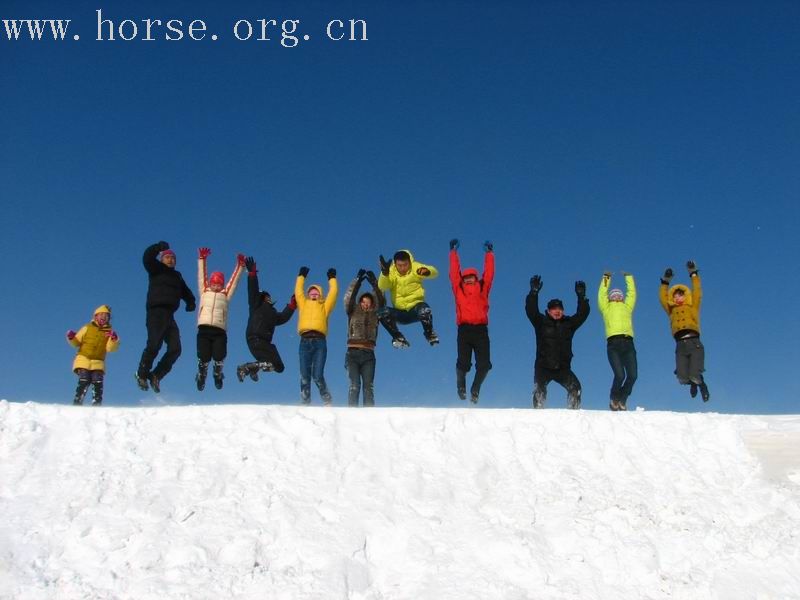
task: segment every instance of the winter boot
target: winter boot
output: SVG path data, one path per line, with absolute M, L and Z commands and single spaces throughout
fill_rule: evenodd
M 138 371 L 135 374 L 135 378 L 138 386 L 141 391 L 149 391 L 148 376 L 144 376 L 140 375 Z
M 156 394 L 160 393 L 160 377 L 154 374 L 155 373 L 150 373 L 148 377 L 149 382 L 152 389 Z
M 250 371 L 250 363 L 247 363 L 237 366 L 236 371 L 237 379 L 243 383 L 245 375 L 248 375 Z
M 547 389 L 545 386 L 537 384 L 534 391 L 533 396 L 533 405 L 535 409 L 543 409 L 545 405 L 547 394 Z
M 710 398 L 710 394 L 707 386 L 705 382 L 703 381 L 699 386 L 701 395 L 703 402 L 708 402 Z
M 488 369 L 483 368 L 479 369 L 476 366 L 476 373 L 473 382 L 471 386 L 471 395 L 470 399 L 473 404 L 477 404 L 480 391 L 483 382 L 488 374 Z
M 610 410 L 613 411 L 619 411 L 620 409 L 620 405 L 618 400 L 616 399 L 611 399 L 609 406 Z
M 477 404 L 479 399 L 479 390 L 478 390 L 473 387 L 471 390 L 470 400 L 472 404 Z
M 198 391 L 203 391 L 205 385 L 207 374 L 208 366 L 208 362 L 198 361 L 198 372 L 196 375 L 196 383 Z
M 698 390 L 698 386 L 696 383 L 692 382 L 690 384 L 690 395 L 693 399 L 697 396 Z
M 99 406 L 102 404 L 103 390 L 103 381 L 97 381 L 93 383 L 93 399 L 92 406 Z
M 619 410 L 622 411 L 627 411 L 627 404 L 625 399 L 619 401 Z
M 427 308 L 420 311 L 420 321 L 422 325 L 425 338 L 431 346 L 435 345 L 439 343 L 439 338 L 433 329 L 433 321 L 431 309 Z
M 457 391 L 458 397 L 462 400 L 466 400 L 466 374 L 463 370 L 457 369 Z
M 223 363 L 221 362 L 215 361 L 213 367 L 213 376 L 215 387 L 218 389 L 222 389 L 224 376 L 223 371 Z
M 393 347 L 399 349 L 406 348 L 410 347 L 410 344 L 404 336 L 398 332 L 397 337 L 393 338 L 392 343 Z
M 84 397 L 90 383 L 89 379 L 79 379 L 75 395 L 73 402 L 74 405 L 82 405 Z
M 431 330 L 430 332 L 425 334 L 426 339 L 432 347 L 440 343 L 438 342 L 440 341 L 438 336 L 435 332 Z

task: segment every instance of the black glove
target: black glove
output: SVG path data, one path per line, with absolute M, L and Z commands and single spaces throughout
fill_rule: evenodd
M 608 280 L 611 280 L 612 276 L 612 272 L 608 271 L 606 271 L 603 273 L 603 277 Z
M 458 239 L 455 238 L 450 240 L 449 245 L 450 249 L 452 250 L 456 250 L 459 248 L 460 244 Z
M 687 268 L 689 272 L 690 276 L 695 275 L 698 273 L 697 267 L 695 262 L 692 260 L 688 260 L 686 264 Z
M 299 275 L 305 278 L 308 274 L 309 272 L 309 268 L 305 266 L 302 266 L 299 270 Z
M 366 270 L 362 268 L 358 270 L 357 275 L 357 279 L 360 281 L 364 279 L 366 275 Z
M 251 255 L 245 259 L 245 266 L 249 273 L 253 274 L 257 273 L 257 267 L 255 259 Z
M 424 277 L 430 276 L 431 272 L 428 268 L 424 267 L 419 267 L 416 271 L 417 274 Z
M 487 240 L 488 241 L 485 241 L 483 246 L 486 253 L 487 252 L 492 252 L 493 250 L 493 244 L 491 241 Z
M 186 309 L 185 307 L 186 312 L 194 312 L 196 308 L 195 302 L 190 304 L 186 304 Z
M 159 252 L 161 252 L 170 248 L 169 244 L 165 241 L 161 241 L 157 244 Z
M 665 271 L 663 276 L 661 280 L 661 284 L 668 285 L 671 280 L 673 276 L 673 271 L 671 268 L 667 268 Z
M 374 272 L 370 270 L 366 272 L 366 278 L 367 280 L 372 286 L 377 287 L 377 280 L 376 276 Z
M 388 276 L 389 274 L 390 265 L 391 263 L 386 261 L 382 254 L 379 256 L 380 268 L 383 275 Z
M 586 285 L 584 281 L 579 280 L 575 282 L 575 292 L 579 299 L 584 298 L 586 293 Z
M 542 287 L 542 281 L 540 275 L 534 275 L 530 280 L 530 287 L 532 292 L 538 294 Z
M 331 279 L 336 277 L 336 269 L 334 268 L 329 268 L 327 271 L 327 275 L 328 279 Z

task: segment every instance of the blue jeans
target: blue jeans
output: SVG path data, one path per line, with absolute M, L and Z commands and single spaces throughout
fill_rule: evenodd
M 607 356 L 614 375 L 610 392 L 610 399 L 625 404 L 632 391 L 633 386 L 637 378 L 638 373 L 637 356 L 633 339 L 625 337 L 614 337 L 607 340 Z
M 359 395 L 363 384 L 363 406 L 374 406 L 374 392 L 373 383 L 374 379 L 376 362 L 373 350 L 358 348 L 348 348 L 345 360 L 345 366 L 348 372 L 349 380 L 348 406 L 359 406 Z
M 312 378 L 318 389 L 325 405 L 331 404 L 332 399 L 327 387 L 324 377 L 324 370 L 327 354 L 327 343 L 325 337 L 315 337 L 313 338 L 301 338 L 299 349 L 300 375 L 301 402 L 306 405 L 310 404 L 310 385 Z

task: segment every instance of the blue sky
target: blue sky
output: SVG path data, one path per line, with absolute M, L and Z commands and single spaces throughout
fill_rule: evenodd
M 797 412 L 798 322 L 793 301 L 798 297 L 796 224 L 798 220 L 800 6 L 795 3 L 585 2 L 310 2 L 219 5 L 205 2 L 61 4 L 11 1 L 0 7 L 0 19 L 70 19 L 80 41 L 12 41 L 0 36 L 3 82 L 0 240 L 8 286 L 3 319 L 6 341 L 0 396 L 10 400 L 71 402 L 75 380 L 64 332 L 86 323 L 97 304 L 111 304 L 122 348 L 108 359 L 107 405 L 157 403 L 156 396 L 139 392 L 131 378 L 145 341 L 144 305 L 147 283 L 140 256 L 148 244 L 167 239 L 178 254 L 178 268 L 194 287 L 197 246 L 211 246 L 210 268 L 230 273 L 236 251 L 256 256 L 264 287 L 281 300 L 289 299 L 299 265 L 311 267 L 310 281 L 323 281 L 327 267 L 337 267 L 343 288 L 359 267 L 377 268 L 377 256 L 408 247 L 419 260 L 439 267 L 443 276 L 427 285 L 441 346 L 428 348 L 417 325 L 406 329 L 412 348 L 394 351 L 383 331 L 377 352 L 376 403 L 406 406 L 455 406 L 455 310 L 446 274 L 449 238 L 459 237 L 463 266 L 481 266 L 483 240 L 495 242 L 497 266 L 490 321 L 493 369 L 484 385 L 481 407 L 530 407 L 535 337 L 523 311 L 530 275 L 542 274 L 544 299 L 559 296 L 573 313 L 575 279 L 586 279 L 593 312 L 575 339 L 573 368 L 583 383 L 585 409 L 606 409 L 611 376 L 595 294 L 603 270 L 634 272 L 640 297 L 635 317 L 640 376 L 630 401 L 648 409 L 762 413 Z M 296 320 L 277 330 L 275 341 L 287 365 L 286 373 L 239 384 L 233 366 L 250 358 L 244 340 L 246 297 L 242 292 L 232 299 L 226 387 L 195 392 L 195 314 L 178 312 L 184 352 L 157 400 L 172 403 L 296 402 L 299 397 Z M 684 282 L 686 259 L 695 258 L 704 278 L 703 335 L 712 402 L 705 407 L 674 379 L 674 343 L 657 298 L 659 275 L 670 265 Z M 125 19 L 203 19 L 218 41 L 95 41 L 97 8 L 117 23 Z M 297 19 L 312 39 L 295 47 L 233 39 L 232 23 L 260 18 Z M 326 374 L 336 404 L 346 403 L 345 318 L 340 303 L 331 319 Z M 365 19 L 368 42 L 325 40 L 326 22 Z M 566 393 L 553 383 L 548 407 L 564 407 Z

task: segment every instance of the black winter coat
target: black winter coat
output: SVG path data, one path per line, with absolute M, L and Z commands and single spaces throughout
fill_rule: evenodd
M 161 249 L 159 244 L 153 244 L 144 251 L 143 263 L 149 277 L 149 283 L 147 295 L 146 308 L 165 308 L 174 312 L 179 308 L 180 300 L 184 300 L 188 312 L 194 311 L 196 306 L 195 297 L 183 279 L 181 274 L 176 270 L 163 264 L 157 257 Z
M 294 313 L 294 309 L 287 305 L 281 312 L 277 311 L 272 304 L 266 300 L 260 290 L 257 274 L 248 274 L 248 293 L 249 315 L 246 333 L 246 339 L 259 339 L 271 343 L 274 333 L 275 327 L 289 321 Z
M 571 316 L 564 316 L 559 320 L 555 320 L 546 313 L 542 314 L 539 310 L 538 303 L 538 294 L 530 292 L 526 299 L 526 314 L 533 325 L 536 333 L 537 346 L 535 366 L 555 370 L 570 369 L 572 356 L 572 341 L 575 331 L 587 320 L 590 310 L 588 300 L 584 297 L 578 299 L 577 312 Z

